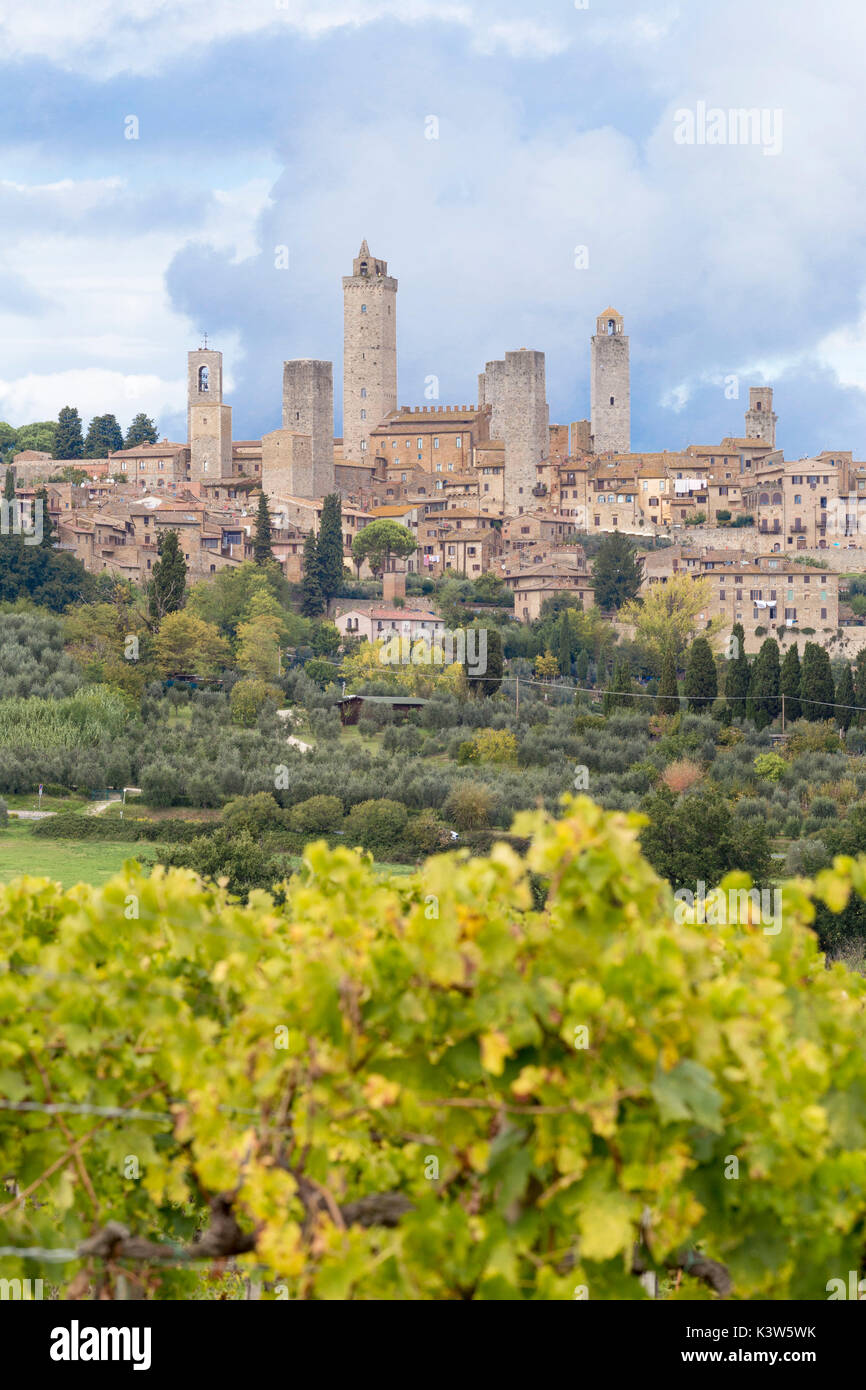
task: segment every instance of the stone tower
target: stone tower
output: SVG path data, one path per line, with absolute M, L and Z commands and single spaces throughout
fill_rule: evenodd
M 596 334 L 591 341 L 591 422 L 592 450 L 597 454 L 631 452 L 629 340 L 625 334 L 622 316 L 615 309 L 609 308 L 597 318 Z
M 311 437 L 312 473 L 309 493 L 296 494 L 319 498 L 335 491 L 333 379 L 332 362 L 301 359 L 283 362 L 282 429 Z
M 478 405 L 480 411 L 486 405 L 490 405 L 492 409 L 489 431 L 490 439 L 504 440 L 504 421 L 503 416 L 504 398 L 505 360 L 496 360 L 486 363 L 485 371 L 478 375 Z
M 544 354 L 539 351 L 521 349 L 505 353 L 504 363 L 489 364 L 484 374 L 486 390 L 491 380 L 495 386 L 493 399 L 488 398 L 485 403 L 492 404 L 501 421 L 501 437 L 504 442 L 504 508 L 506 516 L 516 516 L 540 504 L 532 494 L 538 480 L 537 465 L 549 455 L 549 413 L 546 399 Z M 495 369 L 492 376 L 488 375 L 491 365 Z
M 777 417 L 773 410 L 773 388 L 769 387 L 750 388 L 749 410 L 745 413 L 745 437 L 749 439 L 761 439 L 775 449 L 775 433 Z
M 349 462 L 367 461 L 370 431 L 378 426 L 386 416 L 397 409 L 396 301 L 398 281 L 387 274 L 387 263 L 371 256 L 365 239 L 354 262 L 352 275 L 343 277 L 344 303 L 343 433 L 343 456 Z
M 204 479 L 230 477 L 232 472 L 232 439 L 231 408 L 223 403 L 222 353 L 208 348 L 202 348 L 188 353 L 188 439 L 190 447 L 190 478 L 193 485 Z

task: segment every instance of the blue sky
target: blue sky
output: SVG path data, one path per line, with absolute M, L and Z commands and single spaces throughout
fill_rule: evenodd
M 750 384 L 774 384 L 781 445 L 793 459 L 827 447 L 866 456 L 866 322 L 863 296 L 866 163 L 859 104 L 866 19 L 860 0 L 730 0 L 722 6 L 703 0 L 590 0 L 585 8 L 560 0 L 213 0 L 91 0 L 83 7 L 62 0 L 0 1 L 0 416 L 17 425 L 76 403 L 84 416 L 112 409 L 123 422 L 145 409 L 171 438 L 184 437 L 185 356 L 204 330 L 223 352 L 236 437 L 253 437 L 280 424 L 281 361 L 298 355 L 334 359 L 340 432 L 341 284 L 363 236 L 397 277 L 400 404 L 424 404 L 424 378 L 438 376 L 441 403 L 474 401 L 484 361 L 523 345 L 545 351 L 551 420 L 581 419 L 589 412 L 589 340 L 597 313 L 611 303 L 623 313 L 631 340 L 633 445 L 670 449 L 740 433 Z M 779 112 L 780 148 L 677 143 L 678 114 L 701 104 Z M 588 247 L 588 268 L 575 267 L 577 246 Z M 138 140 L 124 138 L 130 115 L 138 121 Z M 288 246 L 289 270 L 274 263 Z

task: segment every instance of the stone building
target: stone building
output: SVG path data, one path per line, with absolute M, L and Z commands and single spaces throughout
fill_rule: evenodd
M 518 515 L 534 506 L 537 499 L 537 465 L 548 458 L 550 446 L 549 413 L 546 398 L 544 353 L 534 350 L 520 349 L 506 352 L 504 360 L 489 362 L 479 377 L 479 407 L 490 407 L 489 437 L 502 439 L 504 447 L 504 509 L 506 515 Z
M 190 454 L 190 482 L 194 491 L 202 478 L 224 478 L 232 475 L 232 435 L 231 408 L 223 402 L 223 384 L 222 353 L 205 347 L 188 353 L 188 435 Z
M 747 438 L 764 440 L 774 450 L 777 418 L 773 410 L 773 387 L 761 387 L 759 388 L 750 388 L 750 400 L 749 409 L 745 415 L 745 434 Z
M 352 275 L 343 277 L 344 305 L 343 424 L 342 458 L 349 461 L 364 462 L 370 448 L 370 432 L 397 409 L 396 300 L 398 281 L 387 274 L 387 262 L 372 257 L 365 239 L 354 262 Z
M 596 332 L 591 341 L 591 421 L 592 449 L 595 454 L 614 453 L 622 454 L 630 452 L 630 386 L 629 339 L 624 333 L 624 320 L 614 308 L 609 308 L 597 318 Z
M 419 468 L 431 473 L 461 472 L 471 465 L 474 449 L 489 438 L 491 409 L 473 405 L 404 408 L 394 411 L 369 432 L 369 452 L 389 468 Z
M 311 442 L 311 457 L 310 496 L 324 496 L 335 491 L 333 370 L 331 362 L 308 359 L 300 359 L 283 362 L 282 415 L 283 430 L 310 436 Z

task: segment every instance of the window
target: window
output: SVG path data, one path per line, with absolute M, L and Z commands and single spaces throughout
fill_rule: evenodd
M 198 377 L 198 389 L 200 393 L 205 393 L 209 391 L 209 369 L 206 364 L 199 368 Z
M 362 314 L 366 314 L 367 312 L 367 308 L 366 304 L 362 304 L 361 308 L 361 312 Z
M 122 471 L 126 471 L 127 469 L 127 462 L 124 460 L 122 460 L 120 466 Z
M 610 406 L 614 406 L 615 402 L 615 399 L 612 395 L 609 399 Z
M 799 494 L 795 494 L 794 499 L 794 503 L 799 506 L 802 502 L 802 496 Z
M 367 414 L 365 409 L 361 409 L 361 419 L 364 420 L 367 418 Z
M 443 472 L 443 466 L 441 462 L 437 462 L 435 466 L 435 472 Z
M 411 447 L 411 440 L 407 439 L 405 442 L 405 447 L 408 449 L 412 448 Z
M 827 616 L 827 609 L 822 607 L 821 612 L 821 619 L 826 620 Z
M 423 447 L 423 439 L 419 437 L 417 441 L 417 447 L 420 451 Z
M 439 446 L 439 437 L 434 437 L 433 442 L 433 448 L 438 450 Z
M 797 614 L 796 608 L 792 607 L 786 607 L 784 611 L 785 620 L 796 620 Z
M 158 463 L 158 468 L 159 470 L 163 470 L 165 465 L 164 466 L 164 461 L 160 460 Z
M 361 451 L 367 451 L 367 440 L 362 440 L 360 446 Z
M 455 447 L 459 450 L 462 446 L 462 436 L 458 435 L 455 441 Z
M 146 460 L 139 460 L 139 470 L 145 470 L 146 466 Z

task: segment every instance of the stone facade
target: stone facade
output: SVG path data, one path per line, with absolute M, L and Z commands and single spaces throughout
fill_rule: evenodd
M 504 457 L 504 502 L 506 515 L 519 515 L 533 508 L 537 501 L 533 491 L 537 484 L 537 465 L 549 455 L 549 413 L 546 399 L 544 354 L 539 351 L 522 349 L 505 353 L 503 421 Z
M 285 428 L 264 434 L 262 441 L 262 488 L 270 500 L 278 501 L 288 497 L 315 498 L 322 495 L 315 492 L 312 446 L 312 436 L 308 433 L 301 433 Z
M 593 453 L 630 453 L 630 388 L 629 339 L 624 333 L 623 317 L 615 310 L 609 307 L 597 320 L 596 332 L 591 341 L 591 428 Z
M 308 359 L 301 359 L 283 362 L 282 417 L 283 430 L 311 436 L 312 469 L 310 497 L 322 497 L 335 491 L 333 369 L 331 362 Z
M 773 410 L 773 389 L 769 387 L 750 388 L 750 400 L 749 409 L 745 415 L 745 434 L 747 438 L 763 440 L 775 450 L 775 440 L 777 417 Z
M 232 473 L 232 437 L 231 408 L 223 403 L 222 353 L 211 349 L 203 348 L 188 354 L 188 434 L 190 453 L 190 481 L 194 491 L 202 478 L 229 477 Z
M 387 274 L 387 262 L 372 257 L 365 239 L 354 262 L 352 275 L 343 277 L 344 309 L 343 425 L 342 457 L 348 461 L 365 462 L 369 452 L 370 432 L 397 409 L 396 300 L 398 281 Z

